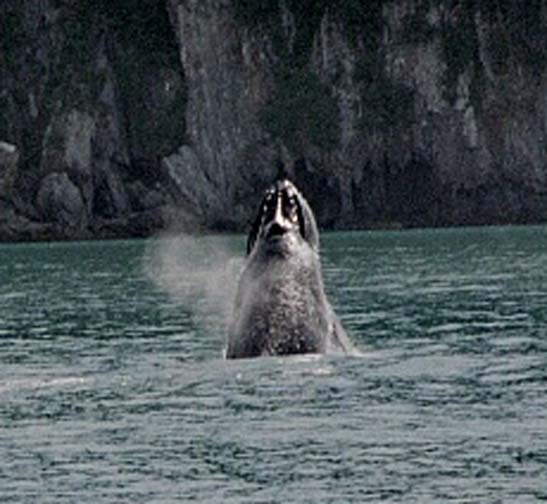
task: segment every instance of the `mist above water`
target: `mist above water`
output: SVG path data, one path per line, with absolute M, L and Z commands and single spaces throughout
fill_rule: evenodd
M 238 276 L 244 259 L 222 237 L 181 235 L 174 237 L 165 237 L 151 240 L 147 246 L 143 261 L 143 269 L 149 280 L 159 289 L 167 293 L 174 302 L 192 310 L 199 324 L 224 331 L 232 312 L 237 286 Z

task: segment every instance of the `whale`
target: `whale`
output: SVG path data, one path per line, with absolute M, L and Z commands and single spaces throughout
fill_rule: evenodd
M 319 250 L 319 232 L 315 217 L 306 199 L 291 181 L 285 178 L 276 181 L 265 191 L 247 239 L 247 252 L 239 279 L 232 316 L 229 322 L 225 355 L 227 359 L 317 353 L 353 353 L 354 346 L 328 300 L 324 289 Z

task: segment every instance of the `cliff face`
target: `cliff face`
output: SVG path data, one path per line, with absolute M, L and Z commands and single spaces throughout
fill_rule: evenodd
M 499 2 L 494 8 L 469 1 L 415 1 L 335 2 L 299 1 L 268 2 L 235 0 L 170 0 L 169 5 L 187 81 L 189 101 L 186 114 L 190 142 L 203 172 L 222 187 L 214 213 L 225 214 L 271 176 L 275 157 L 282 159 L 291 175 L 310 198 L 322 225 L 337 227 L 363 227 L 383 225 L 440 225 L 538 221 L 547 218 L 545 135 L 547 123 L 546 8 L 543 2 Z
M 329 227 L 359 227 L 469 224 L 546 221 L 547 213 L 546 146 L 547 114 L 547 9 L 542 1 L 518 3 L 502 0 L 493 7 L 466 0 L 345 1 L 177 0 L 127 0 L 123 2 L 60 0 L 25 1 L 5 0 L 0 6 L 3 23 L 0 58 L 0 239 L 145 235 L 175 223 L 194 230 L 197 225 L 220 229 L 243 228 L 255 209 L 259 192 L 276 175 L 280 162 L 309 198 L 321 225 Z
M 184 220 L 189 213 L 181 214 L 177 186 L 161 166 L 161 158 L 173 152 L 184 140 L 185 87 L 176 44 L 164 5 L 155 1 L 131 0 L 124 2 L 74 0 L 8 1 L 0 3 L 1 32 L 0 37 L 0 138 L 4 146 L 0 159 L 0 182 L 9 171 L 9 183 L 0 184 L 0 239 L 41 239 L 145 235 L 169 224 L 171 219 Z

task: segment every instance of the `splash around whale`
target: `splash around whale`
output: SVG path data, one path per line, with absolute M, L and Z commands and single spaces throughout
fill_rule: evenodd
M 354 348 L 333 309 L 327 299 L 324 291 L 319 253 L 319 233 L 314 215 L 308 203 L 292 182 L 285 179 L 276 182 L 266 190 L 248 237 L 246 259 L 239 281 L 232 318 L 228 331 L 226 358 L 242 358 L 264 356 L 335 352 L 354 353 Z

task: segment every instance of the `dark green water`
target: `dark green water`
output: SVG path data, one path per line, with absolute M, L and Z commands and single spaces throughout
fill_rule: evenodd
M 226 362 L 222 357 L 224 320 L 233 295 L 234 281 L 244 243 L 242 236 L 179 240 L 0 246 L 0 502 L 58 503 L 179 502 L 317 503 L 344 502 L 537 502 L 547 499 L 547 227 L 330 234 L 322 236 L 324 273 L 331 300 L 364 356 L 360 357 L 326 357 L 268 358 Z

